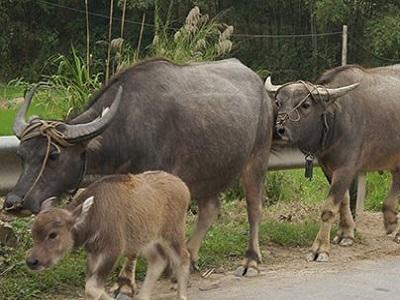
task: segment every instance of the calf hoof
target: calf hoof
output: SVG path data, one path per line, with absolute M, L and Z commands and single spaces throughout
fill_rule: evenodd
M 354 241 L 352 238 L 346 237 L 344 239 L 343 237 L 339 243 L 339 245 L 344 247 L 348 247 L 353 245 Z
M 114 296 L 117 299 L 127 300 L 128 299 L 132 299 L 133 295 L 135 294 L 136 286 L 136 285 L 133 286 L 129 284 L 121 284 L 115 283 L 113 287 L 110 290 L 110 291 Z M 125 297 L 126 298 L 121 298 L 121 297 Z
M 328 262 L 329 260 L 329 254 L 327 252 L 323 252 L 317 253 L 310 251 L 306 256 L 306 260 L 309 262 L 315 261 L 318 262 Z
M 354 242 L 354 239 L 350 237 L 346 237 L 336 236 L 335 237 L 332 241 L 333 244 L 336 244 L 345 247 L 352 246 Z
M 132 300 L 133 298 L 125 294 L 121 293 L 119 293 L 116 298 L 116 300 Z

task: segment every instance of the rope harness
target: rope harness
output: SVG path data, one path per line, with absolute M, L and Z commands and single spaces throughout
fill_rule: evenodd
M 324 107 L 324 112 L 322 113 L 322 117 L 323 127 L 321 139 L 321 148 L 324 149 L 328 140 L 329 126 L 327 118 L 327 113 L 326 109 L 330 101 L 330 97 L 328 89 L 324 86 L 320 85 L 315 85 L 309 82 L 298 80 L 300 81 L 289 82 L 280 86 L 277 90 L 275 94 L 275 102 L 279 109 L 280 104 L 277 98 L 278 93 L 281 89 L 290 85 L 300 83 L 308 92 L 306 96 L 297 104 L 289 111 L 282 112 L 278 112 L 277 120 L 277 124 L 282 126 L 289 120 L 292 122 L 299 122 L 301 118 L 300 114 L 299 109 L 304 102 L 310 97 L 316 102 L 321 103 Z M 313 168 L 314 154 L 309 151 L 304 151 L 300 149 L 305 156 L 305 177 L 311 180 L 313 176 Z M 328 99 L 324 100 L 324 95 L 321 95 L 320 89 L 324 89 Z
M 298 122 L 301 118 L 300 114 L 298 110 L 305 101 L 311 96 L 312 99 L 317 102 L 318 101 L 323 104 L 326 109 L 328 102 L 329 104 L 330 96 L 328 90 L 325 86 L 319 85 L 315 85 L 309 82 L 298 80 L 300 81 L 289 82 L 282 85 L 278 88 L 275 94 L 275 102 L 279 108 L 280 106 L 278 99 L 277 101 L 277 96 L 282 88 L 286 87 L 290 85 L 299 83 L 303 85 L 303 86 L 309 93 L 294 107 L 290 111 L 286 112 L 278 112 L 278 121 L 280 125 L 284 125 L 287 120 L 294 122 Z M 326 102 L 320 92 L 319 88 L 325 89 L 328 98 Z M 296 116 L 292 118 L 291 114 L 295 111 Z M 317 93 L 315 96 L 315 90 Z M 317 95 L 319 99 L 316 98 Z
M 47 141 L 47 145 L 45 155 L 38 175 L 31 186 L 28 191 L 25 195 L 22 202 L 23 202 L 33 189 L 36 185 L 43 174 L 46 165 L 51 151 L 51 146 L 56 147 L 57 153 L 61 153 L 61 147 L 64 148 L 69 147 L 75 145 L 68 142 L 65 138 L 64 134 L 56 128 L 64 123 L 63 122 L 40 120 L 42 119 L 33 119 L 23 131 L 20 137 L 21 142 L 40 136 L 46 137 Z M 86 150 L 82 155 L 82 160 L 83 162 L 78 183 L 77 182 L 77 186 L 71 194 L 75 194 L 81 182 L 86 171 Z

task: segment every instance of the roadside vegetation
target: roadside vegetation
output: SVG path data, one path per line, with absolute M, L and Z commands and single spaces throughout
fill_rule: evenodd
M 260 241 L 265 263 L 269 261 L 268 248 L 273 246 L 296 247 L 309 247 L 318 231 L 319 227 L 319 208 L 328 190 L 328 185 L 321 171 L 317 168 L 313 182 L 305 179 L 303 170 L 280 171 L 269 172 L 265 187 L 267 196 L 265 203 L 264 214 L 260 230 Z M 81 295 L 84 285 L 86 258 L 84 251 L 77 251 L 64 258 L 56 267 L 41 273 L 33 273 L 26 268 L 25 261 L 25 254 L 31 245 L 30 228 L 33 218 L 16 218 L 11 223 L 18 237 L 18 246 L 14 248 L 1 248 L 0 255 L 3 259 L 0 263 L 0 299 L 16 299 L 20 300 L 37 299 L 44 299 L 57 294 L 68 295 L 69 298 Z M 201 248 L 199 266 L 202 271 L 213 268 L 222 271 L 232 270 L 239 265 L 247 245 L 248 228 L 245 199 L 239 186 L 235 186 L 221 196 L 222 205 L 219 217 L 209 232 Z M 366 209 L 374 211 L 380 211 L 383 198 L 389 187 L 388 176 L 371 173 L 368 177 L 368 183 L 369 191 L 366 203 Z M 188 220 L 188 236 L 192 231 L 196 216 L 196 206 L 192 205 Z M 144 262 L 140 261 L 137 272 L 139 280 L 143 278 L 145 270 Z M 362 239 L 359 233 L 355 239 Z M 114 274 L 118 273 L 118 267 Z

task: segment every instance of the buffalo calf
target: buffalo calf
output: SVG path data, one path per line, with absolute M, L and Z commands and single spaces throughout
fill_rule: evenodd
M 31 270 L 40 271 L 55 264 L 71 249 L 82 246 L 88 251 L 88 271 L 85 289 L 86 299 L 113 299 L 105 293 L 104 284 L 119 256 L 126 256 L 128 259 L 119 276 L 117 292 L 124 294 L 133 294 L 135 287 L 135 263 L 137 255 L 142 255 L 148 260 L 148 270 L 142 287 L 137 296 L 138 299 L 149 299 L 153 286 L 169 261 L 177 277 L 178 283 L 178 299 L 186 299 L 186 290 L 190 261 L 185 245 L 185 220 L 190 198 L 189 190 L 179 178 L 161 171 L 151 171 L 136 175 L 121 175 L 106 177 L 93 184 L 74 199 L 66 209 L 52 208 L 49 201 L 44 202 L 44 207 L 32 226 L 33 247 L 28 253 L 26 262 Z

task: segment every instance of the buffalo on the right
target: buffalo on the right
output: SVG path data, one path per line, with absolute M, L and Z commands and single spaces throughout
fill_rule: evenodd
M 321 227 L 306 258 L 311 261 L 328 261 L 330 248 L 330 231 L 336 215 L 340 215 L 339 228 L 333 242 L 343 246 L 353 245 L 355 224 L 350 210 L 349 199 L 349 189 L 353 180 L 360 172 L 389 170 L 392 175 L 392 186 L 383 206 L 384 223 L 387 234 L 397 231 L 397 198 L 400 193 L 400 65 L 366 69 L 357 65 L 348 65 L 329 70 L 323 73 L 315 84 L 303 81 L 290 82 L 282 85 L 272 85 L 270 76 L 265 83 L 266 91 L 274 98 L 278 107 L 275 128 L 278 135 L 296 146 L 309 158 L 316 157 L 330 184 L 329 192 L 321 212 Z M 400 232 L 396 233 L 395 241 L 400 242 Z

